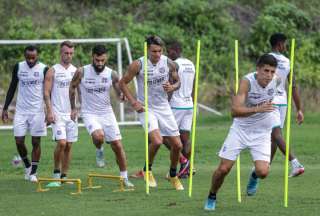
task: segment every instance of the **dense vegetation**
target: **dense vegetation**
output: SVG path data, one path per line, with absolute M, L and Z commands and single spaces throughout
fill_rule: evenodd
M 0 0 L 0 39 L 39 39 L 123 37 L 128 37 L 134 58 L 141 56 L 144 37 L 150 34 L 159 34 L 163 39 L 176 38 L 183 42 L 184 55 L 195 61 L 195 47 L 197 38 L 202 40 L 201 60 L 201 101 L 223 109 L 228 102 L 227 99 L 232 91 L 234 64 L 234 40 L 238 39 L 240 43 L 240 71 L 241 75 L 254 70 L 254 63 L 258 55 L 269 50 L 268 37 L 275 32 L 284 32 L 291 38 L 297 39 L 295 66 L 298 80 L 306 97 L 314 96 L 316 103 L 308 104 L 310 108 L 316 109 L 316 105 L 320 98 L 315 89 L 320 85 L 319 61 L 320 55 L 318 51 L 320 47 L 320 16 L 318 12 L 320 8 L 320 2 L 316 0 L 304 1 L 294 0 L 288 1 L 276 0 L 222 0 L 183 0 L 153 1 L 133 0 L 129 1 L 101 0 L 72 0 L 66 1 L 58 0 L 53 2 L 44 0 Z M 0 73 L 1 77 L 0 90 L 2 101 L 4 92 L 7 88 L 12 65 L 18 60 L 22 59 L 22 47 L 16 46 L 2 46 L 0 50 Z M 58 51 L 56 46 L 41 46 L 41 60 L 48 64 L 52 64 L 58 60 Z M 85 64 L 90 62 L 90 45 L 77 47 L 77 65 Z M 115 62 L 115 57 L 111 56 L 111 64 Z M 116 52 L 111 52 L 112 56 Z M 109 48 L 113 51 L 113 47 Z

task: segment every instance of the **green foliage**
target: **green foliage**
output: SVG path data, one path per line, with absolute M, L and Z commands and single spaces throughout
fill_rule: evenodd
M 218 102 L 217 106 L 222 108 L 229 102 L 224 98 L 228 98 L 232 90 L 234 78 L 234 40 L 239 38 L 239 50 L 240 76 L 254 70 L 254 63 L 260 54 L 270 51 L 268 39 L 273 32 L 284 32 L 290 39 L 295 37 L 297 42 L 296 53 L 296 67 L 298 81 L 305 87 L 317 88 L 320 84 L 320 78 L 318 73 L 320 40 L 319 33 L 319 15 L 320 3 L 316 0 L 305 1 L 293 0 L 288 1 L 284 0 L 222 0 L 182 0 L 152 1 L 132 0 L 128 1 L 76 0 L 65 1 L 59 0 L 50 3 L 46 0 L 1 0 L 0 5 L 0 39 L 36 39 L 95 38 L 128 37 L 134 59 L 143 55 L 143 43 L 146 36 L 155 33 L 165 40 L 173 38 L 178 39 L 182 44 L 184 56 L 195 62 L 196 58 L 196 43 L 199 38 L 202 44 L 200 78 L 202 95 L 206 103 L 214 103 Z M 3 79 L 0 84 L 2 90 L 7 89 L 10 78 L 10 72 L 17 61 L 23 60 L 23 46 L 1 46 L 0 53 L 0 74 Z M 41 52 L 40 59 L 45 63 L 51 65 L 57 62 L 59 58 L 58 46 L 40 46 Z M 92 44 L 87 45 L 76 45 L 75 62 L 77 66 L 90 63 L 90 53 Z M 109 45 L 110 56 L 109 63 L 112 67 L 116 62 L 115 46 Z M 126 64 L 128 59 L 123 58 Z
M 308 31 L 311 25 L 311 20 L 309 16 L 303 11 L 299 9 L 294 5 L 289 3 L 280 3 L 278 4 L 273 4 L 265 8 L 262 12 L 258 18 L 256 22 L 252 27 L 249 50 L 251 55 L 257 57 L 263 53 L 270 51 L 269 39 L 270 35 L 276 32 L 284 32 L 288 38 L 296 38 L 298 41 L 304 37 L 304 33 Z

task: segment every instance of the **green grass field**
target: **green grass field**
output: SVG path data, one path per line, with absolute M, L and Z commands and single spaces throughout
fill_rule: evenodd
M 195 165 L 197 172 L 193 180 L 193 198 L 188 198 L 188 190 L 178 192 L 172 189 L 170 184 L 164 178 L 168 170 L 169 162 L 169 153 L 164 146 L 160 149 L 153 166 L 153 171 L 158 183 L 158 189 L 150 189 L 150 195 L 145 195 L 145 183 L 140 179 L 132 179 L 136 187 L 135 191 L 118 193 L 111 191 L 118 186 L 114 182 L 99 180 L 95 181 L 104 186 L 100 189 L 92 190 L 84 190 L 82 194 L 77 196 L 69 195 L 75 190 L 75 186 L 66 185 L 61 188 L 42 193 L 36 192 L 36 185 L 23 180 L 23 168 L 13 168 L 10 163 L 13 156 L 16 152 L 12 131 L 0 131 L 0 216 L 8 216 L 73 215 L 161 215 L 206 215 L 210 214 L 221 215 L 291 215 L 319 215 L 320 209 L 320 163 L 319 146 L 320 135 L 319 131 L 320 119 L 320 114 L 308 114 L 302 127 L 292 123 L 292 146 L 299 159 L 305 166 L 306 174 L 297 178 L 289 179 L 289 208 L 283 208 L 283 189 L 284 157 L 278 152 L 267 179 L 260 182 L 258 194 L 253 197 L 246 197 L 245 188 L 252 164 L 248 151 L 243 152 L 241 156 L 242 203 L 237 203 L 235 168 L 228 176 L 218 196 L 217 208 L 215 212 L 209 213 L 203 211 L 204 201 L 207 195 L 213 170 L 219 161 L 217 153 L 228 131 L 231 121 L 228 117 L 207 117 L 198 121 L 195 157 Z M 81 178 L 85 187 L 87 173 L 93 172 L 118 175 L 118 170 L 111 149 L 105 145 L 106 159 L 108 163 L 106 168 L 100 169 L 95 167 L 95 149 L 85 129 L 81 127 L 79 141 L 73 145 L 73 157 L 69 173 L 69 178 Z M 144 149 L 143 130 L 139 127 L 122 127 L 121 131 L 128 160 L 128 169 L 130 174 L 140 169 L 144 163 Z M 47 137 L 42 140 L 42 157 L 38 172 L 40 177 L 51 177 L 53 162 L 52 156 L 55 143 L 51 141 L 51 129 Z M 188 189 L 188 180 L 183 180 L 184 187 Z M 28 137 L 27 142 L 30 151 L 30 137 Z

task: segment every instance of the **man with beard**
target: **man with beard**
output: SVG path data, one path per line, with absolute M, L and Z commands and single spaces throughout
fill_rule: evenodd
M 77 70 L 71 82 L 69 92 L 71 108 L 71 119 L 75 120 L 77 116 L 77 111 L 75 105 L 75 92 L 78 87 L 80 87 L 81 99 L 81 115 L 87 130 L 91 136 L 93 142 L 96 147 L 96 161 L 98 167 L 104 167 L 105 165 L 104 161 L 103 146 L 104 140 L 111 145 L 111 147 L 115 154 L 120 171 L 120 176 L 124 178 L 124 183 L 126 187 L 133 187 L 134 185 L 128 180 L 126 158 L 123 146 L 122 145 L 120 131 L 111 105 L 110 96 L 110 88 L 113 86 L 119 98 L 121 97 L 121 92 L 119 88 L 119 79 L 116 72 L 106 66 L 107 60 L 107 51 L 104 45 L 95 45 L 92 50 L 92 64 L 86 65 L 78 69 Z
M 37 169 L 41 154 L 41 149 L 40 145 L 41 141 L 41 136 L 46 136 L 47 132 L 45 122 L 45 116 L 43 102 L 43 86 L 45 74 L 49 68 L 46 65 L 38 61 L 38 51 L 37 47 L 33 45 L 28 45 L 24 51 L 25 61 L 20 62 L 15 65 L 12 75 L 12 79 L 7 93 L 4 107 L 2 113 L 2 121 L 6 123 L 8 120 L 8 108 L 14 96 L 17 87 L 18 85 L 18 92 L 13 126 L 16 145 L 17 149 L 25 167 L 25 174 L 24 179 L 33 182 L 37 182 Z M 32 149 L 31 164 L 28 158 L 27 149 L 25 143 L 25 136 L 28 130 L 32 138 Z

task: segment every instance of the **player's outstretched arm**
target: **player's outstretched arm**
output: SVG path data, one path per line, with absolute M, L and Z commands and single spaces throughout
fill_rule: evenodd
M 256 106 L 254 107 L 247 107 L 246 104 L 245 104 L 249 89 L 249 81 L 246 79 L 242 79 L 239 86 L 239 90 L 236 96 L 233 97 L 232 102 L 232 107 L 231 109 L 232 117 L 245 117 L 261 112 L 270 112 L 274 110 L 274 107 L 273 107 L 271 102 L 267 102 Z
M 78 68 L 75 73 L 70 84 L 69 91 L 69 96 L 71 108 L 71 119 L 75 121 L 77 116 L 77 114 L 75 102 L 76 94 L 76 90 L 79 86 L 80 83 L 83 76 L 83 68 Z
M 17 63 L 14 67 L 12 74 L 12 78 L 10 83 L 9 88 L 7 92 L 4 106 L 2 112 L 2 121 L 5 123 L 9 122 L 8 121 L 8 108 L 10 104 L 11 103 L 15 93 L 18 83 L 18 74 L 17 76 L 19 66 Z
M 50 124 L 55 122 L 54 116 L 52 111 L 51 100 L 51 93 L 53 84 L 54 74 L 54 70 L 55 69 L 51 68 L 46 72 L 44 84 L 44 99 L 46 106 L 47 111 L 46 114 L 46 118 L 47 124 Z
M 139 61 L 137 60 L 136 60 L 130 64 L 128 70 L 124 75 L 119 82 L 119 86 L 124 95 L 128 100 L 136 112 L 143 112 L 144 110 L 142 104 L 134 98 L 130 91 L 128 87 L 128 85 L 134 78 L 139 72 L 141 68 L 141 65 Z

